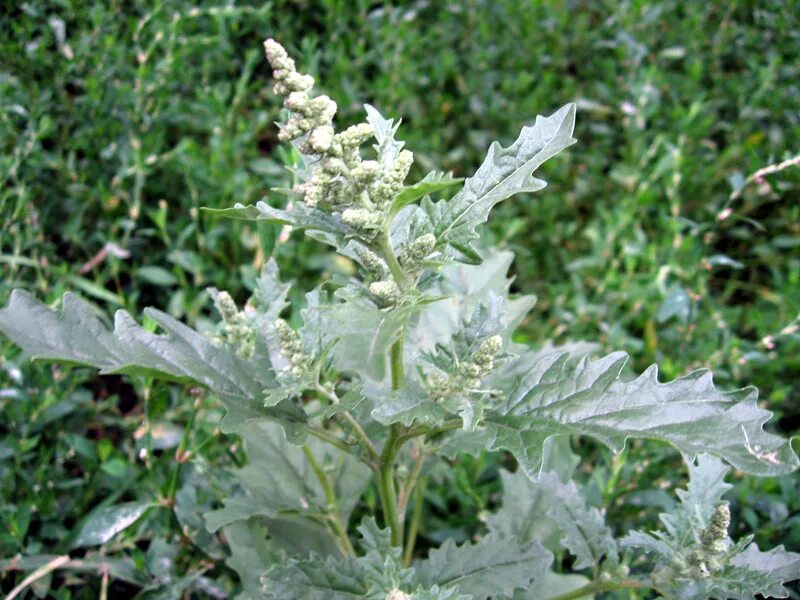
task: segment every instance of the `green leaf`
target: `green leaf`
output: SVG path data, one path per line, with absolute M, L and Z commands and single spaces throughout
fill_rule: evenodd
M 555 354 L 545 357 L 506 388 L 507 396 L 501 404 L 486 412 L 485 418 L 489 450 L 507 449 L 515 456 L 529 477 L 537 478 L 542 464 L 542 444 L 553 434 L 580 434 L 594 437 L 617 452 L 622 451 L 628 437 L 654 439 L 674 444 L 690 462 L 698 453 L 707 452 L 720 456 L 741 470 L 763 476 L 792 472 L 799 463 L 788 441 L 764 431 L 762 427 L 772 414 L 756 405 L 757 391 L 751 388 L 732 392 L 722 392 L 715 388 L 710 372 L 701 370 L 666 384 L 659 384 L 655 365 L 633 381 L 622 381 L 621 374 L 627 360 L 626 353 L 614 353 L 594 361 L 583 359 L 575 366 L 569 365 L 567 354 Z
M 431 400 L 426 390 L 414 381 L 409 381 L 404 388 L 387 392 L 382 389 L 372 386 L 367 386 L 365 390 L 375 406 L 371 414 L 372 418 L 384 425 L 399 423 L 408 426 L 415 422 L 422 425 L 435 426 L 440 425 L 447 419 L 449 414 L 447 410 L 439 404 Z
M 346 295 L 341 289 L 336 301 L 330 303 L 318 302 L 309 306 L 303 313 L 304 318 L 313 324 L 312 331 L 324 339 L 333 339 L 337 340 L 331 352 L 336 367 L 342 371 L 362 373 L 376 381 L 383 381 L 388 374 L 387 365 L 390 348 L 399 337 L 412 315 L 423 309 L 427 300 L 417 302 L 390 309 L 380 309 L 367 298 L 353 295 Z
M 376 108 L 366 103 L 364 107 L 367 114 L 366 121 L 374 128 L 374 136 L 377 142 L 374 147 L 378 155 L 378 159 L 383 166 L 391 165 L 395 160 L 402 149 L 404 142 L 395 140 L 394 137 L 401 123 L 401 120 L 385 119 Z
M 670 590 L 673 596 L 693 600 L 704 600 L 708 598 L 738 598 L 753 597 L 759 593 L 767 596 L 784 597 L 788 595 L 783 583 L 800 577 L 800 554 L 786 552 L 782 545 L 768 552 L 761 552 L 756 544 L 750 544 L 751 536 L 745 537 L 735 544 L 728 538 L 716 540 L 711 550 L 703 542 L 713 511 L 720 506 L 721 497 L 731 486 L 723 481 L 728 470 L 717 457 L 700 455 L 696 464 L 689 464 L 690 482 L 686 490 L 678 490 L 681 503 L 674 512 L 659 515 L 666 531 L 648 533 L 632 530 L 621 542 L 621 546 L 640 548 L 646 551 L 655 564 L 653 571 L 662 590 Z M 700 563 L 704 570 L 697 571 Z
M 539 543 L 522 545 L 515 539 L 492 533 L 477 542 L 458 546 L 451 540 L 429 553 L 429 558 L 416 564 L 416 575 L 423 586 L 430 587 L 434 585 L 458 588 L 460 592 L 469 594 L 476 600 L 483 600 L 501 593 L 508 594 L 519 588 L 526 589 L 532 579 L 543 576 L 553 561 L 553 555 Z
M 206 514 L 206 525 L 211 532 L 236 521 L 256 516 L 278 519 L 296 518 L 312 512 L 323 513 L 327 506 L 324 492 L 302 449 L 289 442 L 279 427 L 269 422 L 248 424 L 239 432 L 244 440 L 248 457 L 248 464 L 235 472 L 234 477 L 243 493 L 224 499 L 224 507 Z M 370 472 L 368 468 L 350 455 L 315 438 L 308 438 L 307 444 L 318 461 L 331 469 L 334 490 L 340 501 L 338 508 L 346 519 L 357 503 L 369 480 Z M 274 524 L 275 530 L 286 531 L 288 539 L 293 535 L 287 528 L 292 524 L 288 523 Z M 306 527 L 306 536 L 312 532 Z
M 426 289 L 427 294 L 446 299 L 425 306 L 409 329 L 406 341 L 406 354 L 412 360 L 416 360 L 422 352 L 433 352 L 438 344 L 447 344 L 463 324 L 471 318 L 479 305 L 486 305 L 492 295 L 505 298 L 506 344 L 510 345 L 511 330 L 520 321 L 535 302 L 534 296 L 523 296 L 507 299 L 512 280 L 507 274 L 513 259 L 513 252 L 502 251 L 488 255 L 480 266 L 458 264 L 445 266 L 438 277 Z
M 513 596 L 513 600 L 547 600 L 554 598 L 581 588 L 589 584 L 590 580 L 582 575 L 574 574 L 561 574 L 551 571 L 547 571 L 543 577 L 535 579 L 531 584 L 529 590 L 515 592 Z M 590 594 L 583 596 L 578 600 L 592 600 L 594 594 Z
M 555 481 L 553 488 L 554 494 L 553 501 L 547 513 L 556 523 L 563 535 L 561 545 L 577 558 L 573 568 L 579 570 L 597 566 L 604 558 L 613 564 L 618 563 L 618 554 L 617 545 L 612 533 L 598 509 L 589 505 L 573 481 L 569 481 L 565 485 Z
M 545 161 L 576 141 L 572 136 L 575 120 L 576 104 L 568 104 L 548 117 L 537 116 L 534 126 L 523 127 L 517 140 L 505 149 L 495 141 L 490 147 L 487 157 L 473 177 L 467 179 L 462 190 L 449 200 L 436 203 L 428 200 L 422 203 L 422 209 L 430 219 L 437 242 L 442 251 L 459 261 L 474 262 L 471 243 L 477 239 L 476 227 L 487 220 L 490 211 L 495 204 L 517 193 L 538 191 L 546 186 L 546 182 L 531 175 Z
M 147 266 L 145 267 L 141 267 L 136 270 L 136 275 L 146 282 L 157 286 L 166 287 L 176 285 L 179 281 L 175 275 L 169 271 L 161 267 L 155 266 Z
M 256 518 L 246 521 L 238 521 L 229 524 L 222 530 L 228 543 L 231 553 L 225 563 L 238 574 L 242 585 L 242 591 L 236 596 L 236 600 L 256 600 L 263 596 L 261 589 L 261 577 L 271 565 L 276 563 L 279 559 L 267 541 L 267 530 Z
M 750 544 L 744 551 L 739 553 L 732 558 L 728 569 L 715 579 L 728 579 L 724 583 L 724 589 L 726 593 L 743 597 L 755 596 L 758 592 L 764 596 L 772 596 L 780 598 L 788 597 L 789 593 L 783 584 L 800 578 L 800 554 L 786 551 L 783 544 L 767 552 L 762 552 L 756 544 Z M 735 579 L 737 585 L 731 585 Z
M 72 545 L 74 548 L 99 545 L 106 543 L 118 533 L 128 528 L 138 521 L 148 510 L 157 505 L 151 502 L 144 502 L 139 501 L 119 504 L 106 507 L 92 513 L 84 523 L 79 534 Z
M 393 214 L 399 212 L 399 210 L 427 195 L 453 186 L 463 181 L 463 178 L 453 178 L 451 173 L 447 173 L 432 171 L 426 175 L 423 179 L 413 185 L 404 187 L 399 193 L 392 204 L 391 211 Z
M 379 530 L 373 518 L 367 518 L 359 528 L 362 538 L 362 547 L 367 551 L 363 556 L 338 558 L 330 556 L 324 559 L 315 554 L 305 559 L 291 559 L 282 564 L 275 565 L 269 569 L 262 579 L 267 600 L 344 600 L 356 598 L 366 598 L 385 599 L 391 591 L 411 586 L 412 571 L 401 567 L 401 548 L 391 547 L 389 530 Z
M 262 578 L 265 600 L 339 600 L 364 599 L 370 588 L 365 575 L 367 559 L 350 558 L 337 560 L 331 557 L 324 559 L 314 556 L 309 559 L 303 560 L 291 560 L 283 564 L 272 566 Z
M 298 406 L 289 402 L 283 402 L 273 407 L 263 407 L 263 390 L 277 385 L 269 366 L 240 358 L 230 349 L 216 345 L 202 335 L 164 313 L 154 309 L 145 309 L 145 314 L 166 333 L 161 335 L 144 330 L 126 311 L 116 311 L 113 330 L 109 330 L 97 315 L 93 307 L 70 293 L 64 294 L 60 311 L 51 310 L 26 291 L 15 290 L 7 307 L 0 310 L 0 329 L 35 359 L 61 362 L 98 368 L 101 372 L 152 376 L 182 383 L 195 383 L 206 387 L 221 398 L 229 411 L 222 423 L 223 432 L 232 432 L 251 420 L 274 419 L 280 421 L 291 433 L 302 434 L 306 414 Z
M 266 529 L 255 519 L 232 522 L 224 527 L 223 531 L 230 550 L 230 557 L 226 560 L 226 564 L 238 573 L 242 586 L 242 592 L 236 596 L 236 600 L 256 600 L 262 597 L 261 575 L 273 564 L 279 559 L 266 539 Z
M 568 436 L 551 437 L 546 443 L 542 476 L 536 482 L 529 479 L 521 469 L 511 473 L 505 470 L 500 471 L 503 491 L 501 507 L 485 519 L 490 531 L 516 538 L 520 544 L 526 544 L 538 540 L 548 549 L 556 553 L 561 547 L 560 540 L 565 529 L 562 525 L 563 514 L 553 514 L 552 511 L 563 496 L 571 494 L 582 500 L 570 480 L 579 459 L 571 450 Z
M 344 248 L 349 240 L 357 236 L 357 232 L 343 222 L 339 213 L 330 213 L 308 206 L 301 202 L 292 203 L 286 210 L 274 208 L 265 201 L 260 201 L 254 206 L 247 206 L 237 203 L 231 208 L 219 209 L 203 208 L 207 212 L 216 216 L 244 220 L 264 221 L 275 224 L 288 225 L 299 230 L 306 230 L 309 236 L 340 250 Z
M 697 457 L 696 461 L 689 464 L 689 482 L 686 490 L 679 489 L 675 491 L 681 502 L 681 511 L 676 514 L 661 514 L 660 518 L 672 537 L 679 539 L 684 543 L 690 541 L 694 531 L 699 531 L 708 526 L 714 511 L 722 502 L 722 495 L 733 486 L 723 481 L 730 469 L 717 457 L 706 454 L 702 454 Z
M 466 594 L 460 594 L 457 588 L 441 588 L 438 586 L 434 586 L 428 590 L 423 589 L 419 589 L 410 595 L 410 600 L 472 600 L 473 596 Z

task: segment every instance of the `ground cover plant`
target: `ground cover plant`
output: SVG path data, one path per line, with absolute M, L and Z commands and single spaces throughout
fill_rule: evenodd
M 265 203 L 215 211 L 224 216 L 292 225 L 360 265 L 357 276 L 334 278 L 308 294 L 296 328 L 283 319 L 289 290 L 268 261 L 250 300 L 241 311 L 228 292 L 211 291 L 221 319 L 213 339 L 192 330 L 166 314 L 150 308 L 144 327 L 119 311 L 111 331 L 90 306 L 68 294 L 56 313 L 25 292 L 15 292 L 0 316 L 0 327 L 32 356 L 101 368 L 104 372 L 163 378 L 208 387 L 228 408 L 221 427 L 244 437 L 250 462 L 237 473 L 223 506 L 204 515 L 210 531 L 222 530 L 233 554 L 228 563 L 241 574 L 245 597 L 486 598 L 490 597 L 571 598 L 623 589 L 655 590 L 664 597 L 697 598 L 785 593 L 782 583 L 796 576 L 800 557 L 779 547 L 764 553 L 747 536 L 734 543 L 728 536 L 730 513 L 721 496 L 727 489 L 723 459 L 741 471 L 773 476 L 795 470 L 798 461 L 786 440 L 762 430 L 769 413 L 757 405 L 754 389 L 723 393 L 703 371 L 661 385 L 654 367 L 634 379 L 624 375 L 625 353 L 588 360 L 585 345 L 532 351 L 510 337 L 533 303 L 530 297 L 510 295 L 509 254 L 480 246 L 477 231 L 495 204 L 519 192 L 535 192 L 546 185 L 531 172 L 573 142 L 575 105 L 569 105 L 525 128 L 509 148 L 494 143 L 480 169 L 464 182 L 434 171 L 413 185 L 403 185 L 414 158 L 395 137 L 399 126 L 368 106 L 366 121 L 337 133 L 333 127 L 334 101 L 312 93 L 313 79 L 300 73 L 280 45 L 270 39 L 264 44 L 289 115 L 279 134 L 297 150 L 291 208 L 282 210 Z M 661 516 L 663 532 L 630 531 L 618 540 L 571 476 L 576 466 L 568 435 L 590 436 L 618 452 L 629 438 L 657 439 L 675 445 L 689 464 L 691 482 L 671 511 Z M 415 552 L 426 481 L 444 458 L 482 450 L 509 452 L 517 469 L 501 471 L 504 491 L 500 509 L 485 517 L 487 531 L 476 541 Z M 78 543 L 102 543 L 155 506 L 141 502 L 110 508 L 85 526 Z M 462 185 L 452 198 L 433 201 L 431 195 Z M 356 508 L 362 513 L 357 537 L 349 518 Z M 373 153 L 363 156 L 361 146 L 374 139 Z M 375 494 L 377 502 L 359 506 L 359 498 Z

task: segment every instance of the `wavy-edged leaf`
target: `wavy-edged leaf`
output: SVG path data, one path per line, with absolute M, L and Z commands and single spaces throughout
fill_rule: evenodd
M 225 526 L 223 530 L 230 552 L 230 557 L 226 560 L 226 564 L 238 573 L 243 590 L 236 596 L 234 600 L 259 600 L 262 596 L 260 576 L 279 558 L 270 545 L 266 538 L 266 529 L 256 518 L 246 521 L 237 521 Z
M 376 381 L 384 381 L 388 372 L 387 365 L 390 348 L 402 333 L 410 318 L 432 302 L 436 302 L 436 298 L 420 298 L 416 302 L 389 309 L 379 309 L 370 299 L 340 289 L 335 301 L 327 302 L 317 294 L 302 313 L 305 321 L 311 325 L 303 335 L 315 334 L 322 341 L 337 340 L 331 351 L 335 366 L 342 371 L 361 372 Z
M 529 476 L 536 479 L 542 465 L 542 443 L 553 434 L 583 434 L 597 439 L 615 451 L 623 451 L 627 438 L 648 438 L 672 443 L 690 462 L 698 453 L 707 452 L 720 456 L 739 469 L 758 475 L 776 475 L 792 471 L 798 466 L 798 460 L 788 441 L 764 431 L 762 426 L 772 414 L 756 405 L 757 391 L 752 388 L 724 393 L 715 387 L 710 372 L 701 370 L 665 384 L 659 383 L 657 367 L 651 367 L 633 381 L 623 381 L 620 376 L 627 360 L 626 353 L 614 353 L 594 361 L 583 359 L 575 366 L 570 365 L 566 354 L 546 356 L 511 387 L 504 402 L 486 413 L 484 419 L 489 437 L 488 450 L 506 449 L 513 453 Z
M 598 509 L 589 505 L 574 482 L 570 481 L 564 484 L 556 482 L 553 501 L 547 513 L 555 522 L 563 535 L 560 542 L 576 559 L 574 569 L 579 570 L 599 565 L 604 559 L 612 564 L 618 563 L 618 551 L 616 542 L 610 529 L 606 524 L 604 518 Z
M 222 423 L 224 432 L 232 432 L 251 420 L 274 419 L 280 421 L 292 435 L 302 436 L 306 416 L 299 407 L 289 402 L 282 402 L 272 407 L 264 407 L 262 391 L 277 384 L 269 366 L 240 358 L 230 349 L 213 343 L 201 334 L 162 312 L 151 308 L 145 309 L 145 314 L 166 333 L 158 334 L 145 330 L 126 311 L 118 310 L 115 315 L 113 331 L 109 329 L 98 316 L 94 307 L 70 293 L 64 294 L 60 311 L 52 310 L 25 291 L 15 289 L 7 306 L 0 311 L 0 329 L 35 359 L 54 361 L 97 368 L 103 373 L 113 373 L 154 376 L 182 383 L 196 383 L 207 388 L 220 397 L 228 411 Z
M 659 516 L 671 536 L 685 543 L 692 539 L 692 532 L 701 530 L 709 525 L 713 512 L 722 502 L 722 495 L 733 486 L 723 480 L 730 470 L 718 457 L 707 454 L 700 454 L 695 461 L 689 464 L 689 482 L 686 490 L 680 489 L 676 490 L 676 494 L 680 499 L 680 511 L 674 514 L 666 513 Z
M 731 486 L 723 481 L 728 469 L 716 456 L 700 455 L 697 462 L 689 465 L 690 481 L 686 490 L 677 490 L 681 502 L 674 512 L 659 515 L 666 531 L 649 532 L 632 531 L 620 542 L 622 546 L 643 549 L 654 564 L 654 572 L 661 573 L 664 589 L 670 589 L 673 596 L 693 600 L 704 600 L 708 598 L 744 598 L 762 594 L 766 596 L 787 597 L 787 591 L 783 586 L 785 582 L 800 578 L 800 554 L 786 552 L 782 545 L 768 552 L 761 552 L 757 545 L 750 543 L 752 536 L 745 537 L 734 544 L 730 538 L 719 540 L 723 548 L 713 559 L 709 558 L 711 550 L 703 546 L 703 539 L 714 510 L 720 506 L 722 496 Z M 697 570 L 698 560 L 704 566 L 703 570 Z
M 543 471 L 538 481 L 532 481 L 520 470 L 513 473 L 504 470 L 500 471 L 503 488 L 502 505 L 497 511 L 487 517 L 486 522 L 490 531 L 515 538 L 522 544 L 538 540 L 554 553 L 562 547 L 569 549 L 579 559 L 575 567 L 579 569 L 599 562 L 603 556 L 609 556 L 616 562 L 616 543 L 598 511 L 589 505 L 571 478 L 579 459 L 571 450 L 568 436 L 549 438 L 546 444 Z
M 429 394 L 416 382 L 411 381 L 403 388 L 388 392 L 375 386 L 367 386 L 365 390 L 375 406 L 371 414 L 372 418 L 384 425 L 390 425 L 394 423 L 401 423 L 408 426 L 415 422 L 421 424 L 432 426 L 440 425 L 447 419 L 449 414 L 447 410 L 439 404 L 431 400 Z
M 324 558 L 314 554 L 306 558 L 296 558 L 271 567 L 261 579 L 266 600 L 348 600 L 356 598 L 385 598 L 390 591 L 399 587 L 408 588 L 412 585 L 412 572 L 401 567 L 401 549 L 391 546 L 389 530 L 379 530 L 373 518 L 367 518 L 359 528 L 362 538 L 362 547 L 367 551 L 364 555 L 357 557 L 350 556 L 339 558 L 331 556 Z
M 543 576 L 552 563 L 553 555 L 538 542 L 522 545 L 515 539 L 491 533 L 479 541 L 458 546 L 450 539 L 439 548 L 431 551 L 427 559 L 416 564 L 416 575 L 423 586 L 429 587 L 435 584 L 444 587 L 457 587 L 460 592 L 469 594 L 476 600 L 483 600 L 501 593 L 510 594 L 516 589 L 526 589 L 532 579 Z
M 366 120 L 373 128 L 374 132 L 374 136 L 377 142 L 374 146 L 378 156 L 378 159 L 382 166 L 390 166 L 395 161 L 405 143 L 394 138 L 402 120 L 386 119 L 373 105 L 365 104 L 364 107 L 367 114 Z
M 262 597 L 266 600 L 346 600 L 363 599 L 370 588 L 364 574 L 364 567 L 358 558 L 337 559 L 329 556 L 325 559 L 315 556 L 304 560 L 294 559 L 283 564 L 273 565 L 262 577 Z
M 800 554 L 786 551 L 783 544 L 767 552 L 762 552 L 754 542 L 744 550 L 733 557 L 727 570 L 716 579 L 727 579 L 724 590 L 732 596 L 734 592 L 741 597 L 749 597 L 759 593 L 765 596 L 772 596 L 780 598 L 789 597 L 788 591 L 783 584 L 800 579 Z M 736 580 L 736 586 L 731 585 Z
M 505 149 L 495 141 L 490 147 L 487 157 L 474 175 L 466 180 L 463 188 L 450 200 L 437 202 L 423 201 L 421 208 L 427 215 L 432 225 L 437 244 L 444 253 L 457 260 L 465 262 L 475 262 L 475 253 L 470 244 L 477 239 L 476 227 L 486 221 L 493 206 L 517 193 L 538 191 L 546 186 L 546 182 L 533 176 L 533 172 L 545 161 L 576 141 L 572 136 L 575 120 L 576 104 L 568 104 L 548 117 L 537 116 L 534 125 L 523 127 L 517 140 Z
M 356 236 L 356 232 L 343 222 L 339 213 L 330 213 L 308 206 L 301 202 L 294 203 L 286 210 L 273 207 L 264 201 L 258 201 L 255 206 L 251 205 L 245 206 L 238 202 L 232 207 L 222 209 L 202 208 L 209 213 L 216 216 L 244 220 L 264 221 L 276 224 L 289 225 L 298 230 L 306 230 L 308 236 L 339 249 L 344 248 L 349 240 Z
M 245 442 L 248 458 L 248 464 L 235 472 L 234 477 L 241 490 L 240 494 L 227 498 L 224 502 L 224 507 L 206 514 L 206 524 L 209 530 L 214 531 L 235 521 L 244 520 L 257 516 L 273 519 L 300 518 L 309 511 L 324 512 L 327 506 L 325 494 L 302 449 L 289 442 L 279 427 L 269 422 L 249 424 L 239 432 Z M 338 508 L 346 519 L 356 504 L 369 480 L 370 472 L 368 468 L 350 455 L 315 438 L 310 438 L 306 443 L 320 464 L 330 465 L 333 476 L 332 484 L 340 501 Z M 289 523 L 272 525 L 285 528 Z
M 458 588 L 441 588 L 438 586 L 434 586 L 429 589 L 418 589 L 410 595 L 409 600 L 472 600 L 472 595 L 464 594 L 459 593 Z

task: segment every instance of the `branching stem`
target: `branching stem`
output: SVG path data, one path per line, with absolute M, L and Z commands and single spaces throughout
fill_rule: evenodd
M 346 530 L 346 528 L 342 521 L 334 489 L 328 477 L 314 456 L 307 444 L 303 446 L 303 451 L 323 490 L 326 501 L 326 509 L 329 522 L 331 527 L 339 542 L 340 547 L 345 554 L 354 556 L 355 552 Z
M 403 554 L 403 566 L 406 567 L 410 566 L 414 551 L 417 535 L 423 512 L 425 487 L 427 487 L 427 477 L 421 477 L 416 483 L 414 490 L 414 505 Z

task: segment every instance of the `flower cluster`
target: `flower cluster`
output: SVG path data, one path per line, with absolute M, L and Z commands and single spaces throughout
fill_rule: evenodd
M 700 532 L 698 543 L 687 553 L 676 554 L 670 563 L 654 573 L 654 581 L 660 584 L 669 585 L 677 578 L 686 578 L 697 581 L 707 579 L 724 568 L 726 563 L 730 544 L 727 533 L 730 522 L 730 510 L 728 504 L 722 504 L 715 509 L 710 520 L 709 526 Z
M 255 334 L 245 313 L 238 310 L 235 302 L 228 292 L 222 291 L 215 293 L 214 298 L 215 307 L 221 316 L 224 324 L 224 341 L 236 347 L 238 355 L 247 359 L 252 358 L 255 348 Z
M 271 64 L 276 82 L 274 88 L 275 93 L 285 97 L 284 105 L 292 115 L 282 127 L 279 136 L 282 141 L 293 140 L 302 152 L 313 159 L 310 178 L 296 187 L 309 207 L 324 205 L 332 211 L 340 212 L 342 220 L 362 238 L 368 240 L 373 239 L 383 227 L 390 205 L 399 192 L 413 162 L 413 154 L 406 150 L 401 151 L 391 160 L 363 160 L 359 148 L 374 136 L 374 127 L 368 123 L 354 125 L 339 133 L 335 132 L 332 121 L 337 109 L 336 103 L 325 95 L 314 97 L 311 92 L 315 81 L 311 76 L 297 72 L 294 62 L 278 42 L 269 38 L 264 44 L 267 58 Z
M 728 537 L 727 533 L 730 522 L 730 510 L 728 504 L 722 504 L 716 508 L 711 518 L 709 526 L 700 533 L 700 544 L 689 554 L 688 565 L 688 574 L 696 579 L 707 578 L 713 573 L 723 568 L 723 560 L 728 550 Z
M 442 399 L 470 392 L 479 388 L 481 379 L 488 375 L 494 368 L 494 361 L 502 345 L 502 339 L 498 334 L 484 340 L 468 361 L 461 362 L 458 367 L 458 376 L 448 376 L 438 372 L 433 373 L 428 380 L 428 387 L 430 395 L 436 399 Z
M 302 343 L 298 334 L 284 319 L 276 319 L 274 326 L 278 339 L 281 354 L 287 358 L 289 363 L 287 368 L 292 376 L 298 379 L 304 376 L 309 370 L 312 364 L 312 357 L 305 353 Z

